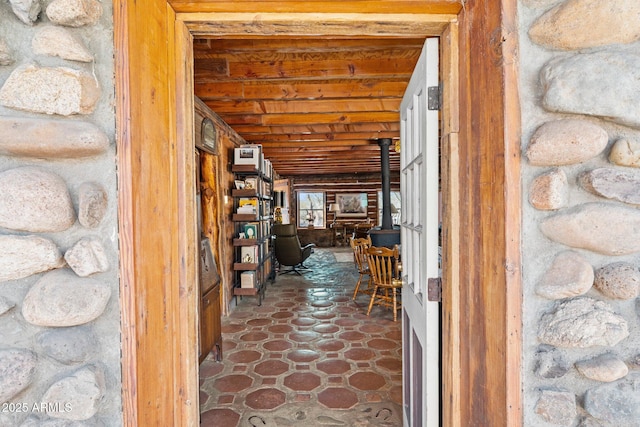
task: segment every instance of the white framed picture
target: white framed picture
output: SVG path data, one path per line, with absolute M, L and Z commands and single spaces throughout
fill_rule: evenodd
M 336 194 L 336 202 L 340 208 L 337 214 L 338 217 L 355 218 L 363 218 L 367 216 L 367 208 L 368 204 L 367 193 L 349 193 L 345 194 Z

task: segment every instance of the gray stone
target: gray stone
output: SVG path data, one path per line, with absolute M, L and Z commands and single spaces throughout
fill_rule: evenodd
M 521 0 L 522 4 L 532 8 L 548 8 L 557 4 L 563 1 L 564 0 Z
M 590 263 L 577 253 L 572 251 L 565 251 L 557 256 L 554 260 L 551 266 L 545 273 L 536 288 L 537 294 L 549 299 L 560 299 L 582 295 L 591 289 L 594 281 L 594 273 L 593 268 Z
M 610 151 L 609 156 L 609 161 L 614 164 L 624 166 L 639 168 L 640 166 L 640 141 L 627 138 L 621 138 L 615 142 Z
M 0 315 L 2 315 L 6 313 L 14 307 L 15 307 L 15 302 L 14 302 L 3 296 L 0 296 Z
M 9 76 L 0 90 L 0 104 L 6 107 L 37 113 L 55 114 L 67 116 L 77 114 L 90 114 L 95 108 L 96 104 L 100 97 L 101 91 L 96 78 L 90 73 L 65 67 L 41 67 L 34 65 L 23 65 L 15 69 Z
M 60 176 L 43 168 L 32 166 L 25 166 L 4 171 L 0 173 L 0 227 L 21 231 L 38 232 L 57 232 L 67 230 L 75 223 L 75 213 L 70 195 L 65 182 Z
M 79 190 L 79 206 L 78 219 L 81 225 L 88 228 L 94 228 L 98 226 L 102 220 L 106 212 L 108 201 L 106 192 L 103 187 L 96 183 L 83 183 Z
M 546 379 L 561 378 L 568 372 L 571 367 L 561 351 L 555 347 L 543 344 L 538 347 L 535 354 L 535 363 L 534 372 L 538 377 Z
M 101 4 L 95 0 L 53 0 L 49 5 L 46 10 L 47 17 L 54 23 L 58 25 L 74 27 L 78 27 L 95 24 L 101 16 L 103 11 Z
M 19 157 L 75 159 L 95 156 L 104 153 L 108 149 L 110 142 L 107 135 L 92 123 L 79 121 L 9 117 L 0 117 L 0 154 Z
M 635 372 L 629 374 L 625 378 L 613 383 L 604 384 L 587 391 L 584 398 L 584 409 L 595 418 L 617 426 L 637 426 L 640 418 L 640 373 Z
M 19 279 L 35 274 L 64 266 L 65 262 L 59 249 L 53 241 L 37 236 L 28 236 L 0 235 L 0 252 L 2 255 L 0 258 L 0 282 Z
M 543 220 L 540 225 L 540 229 L 545 236 L 552 240 L 574 248 L 581 248 L 607 255 L 624 255 L 640 251 L 640 210 L 628 207 L 611 204 L 599 203 L 588 203 L 574 207 Z
M 30 385 L 33 379 L 37 362 L 37 358 L 35 354 L 29 350 L 19 349 L 4 349 L 0 351 L 0 403 L 7 402 Z
M 103 245 L 99 240 L 87 237 L 80 240 L 64 254 L 64 258 L 69 266 L 78 276 L 83 277 L 89 276 L 93 274 L 107 271 L 109 267 L 109 263 Z
M 13 11 L 16 16 L 23 22 L 28 25 L 32 25 L 38 19 L 39 15 L 42 10 L 41 4 L 39 0 L 9 0 Z
M 581 163 L 597 156 L 606 148 L 608 141 L 608 136 L 605 130 L 599 126 L 584 120 L 572 119 L 563 119 L 545 123 L 538 128 L 532 136 L 528 147 L 526 151 L 526 155 L 530 163 L 535 166 L 557 166 Z
M 571 348 L 585 348 L 597 346 L 615 346 L 629 335 L 628 324 L 622 316 L 614 313 L 612 308 L 604 302 L 584 297 L 563 301 L 554 310 L 543 315 L 539 323 L 538 336 L 540 342 L 560 347 Z
M 106 284 L 90 278 L 79 278 L 68 269 L 52 271 L 43 276 L 29 291 L 25 297 L 22 307 L 22 314 L 29 323 L 40 326 L 60 327 L 75 326 L 87 323 L 99 317 L 104 311 L 111 295 L 110 287 Z
M 13 64 L 15 61 L 10 50 L 5 41 L 1 38 L 0 39 L 0 66 L 5 66 Z
M 58 419 L 51 419 L 43 420 L 35 416 L 31 416 L 20 425 L 20 427 L 99 427 L 103 425 L 99 424 L 92 420 L 89 420 L 89 422 L 77 421 Z
M 546 109 L 553 112 L 583 114 L 598 117 L 632 127 L 640 128 L 640 105 L 637 101 L 640 97 L 640 53 L 633 51 L 623 51 L 607 50 L 599 52 L 579 54 L 566 58 L 555 58 L 544 66 L 541 72 L 541 81 L 544 91 L 542 102 Z
M 36 33 L 32 40 L 32 48 L 35 53 L 40 55 L 55 56 L 60 57 L 67 60 L 83 62 L 92 62 L 94 58 L 92 54 L 84 45 L 82 41 L 63 27 L 49 25 L 40 28 Z
M 529 35 L 532 41 L 536 43 L 552 49 L 569 50 L 576 50 L 613 44 L 621 44 L 632 43 L 640 38 L 640 3 L 635 0 L 569 0 L 545 13 L 529 28 Z
M 104 373 L 101 368 L 94 366 L 88 366 L 78 370 L 71 375 L 56 382 L 47 390 L 42 398 L 42 401 L 51 405 L 52 410 L 47 410 L 47 415 L 54 418 L 79 421 L 87 420 L 95 415 L 98 411 L 104 397 L 105 391 Z
M 603 354 L 591 359 L 577 362 L 575 365 L 578 371 L 587 378 L 598 381 L 605 382 L 612 382 L 624 377 L 628 374 L 629 370 L 626 364 L 620 359 L 617 356 L 609 354 Z
M 616 200 L 630 204 L 640 205 L 640 171 L 630 170 L 621 170 L 610 168 L 599 168 L 594 170 L 583 172 L 579 177 L 580 185 L 586 190 L 594 194 L 610 199 Z
M 611 427 L 604 424 L 600 421 L 592 417 L 586 417 L 581 420 L 579 425 L 577 426 L 580 427 Z
M 555 425 L 566 426 L 571 426 L 576 418 L 577 414 L 575 395 L 571 392 L 555 390 L 541 390 L 540 396 L 535 407 L 535 413 L 537 414 L 547 422 Z
M 616 262 L 604 266 L 596 270 L 594 285 L 601 293 L 609 298 L 626 300 L 636 298 L 640 292 L 640 271 L 635 265 L 625 262 Z
M 92 332 L 90 328 L 83 326 L 77 327 L 52 329 L 41 332 L 37 337 L 37 342 L 43 353 L 61 363 L 69 365 L 74 364 L 85 363 L 98 352 L 99 343 L 96 337 Z
M 556 210 L 568 206 L 568 190 L 566 174 L 560 168 L 555 168 L 538 176 L 533 181 L 529 190 L 529 201 L 534 208 L 541 210 Z

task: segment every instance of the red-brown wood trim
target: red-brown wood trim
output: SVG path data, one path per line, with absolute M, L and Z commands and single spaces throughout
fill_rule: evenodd
M 184 220 L 193 214 L 193 198 L 189 193 L 192 185 L 193 151 L 186 146 L 193 143 L 192 138 L 176 139 L 176 133 L 187 134 L 192 127 L 188 115 L 176 117 L 176 102 L 183 103 L 187 97 L 176 89 L 176 76 L 183 78 L 186 74 L 175 57 L 174 16 L 164 0 L 145 0 L 134 2 L 115 0 L 114 5 L 114 34 L 116 53 L 116 98 L 119 232 L 120 248 L 122 348 L 123 424 L 127 426 L 156 425 L 197 425 L 198 415 L 197 353 L 192 299 L 196 276 L 194 219 Z M 167 50 L 166 40 L 172 40 Z
M 320 10 L 324 13 L 377 13 L 400 14 L 458 14 L 461 10 L 463 1 L 459 0 L 354 0 L 342 2 L 332 0 L 320 1 L 272 0 L 228 0 L 204 1 L 182 0 L 170 0 L 169 2 L 174 10 L 179 13 L 224 12 L 295 13 L 316 13 Z
M 519 167 L 519 117 L 515 47 L 517 43 L 514 0 L 504 0 L 497 2 L 486 0 L 467 3 L 460 20 L 460 181 L 460 225 L 465 240 L 460 242 L 460 264 L 468 267 L 460 271 L 460 353 L 461 377 L 460 392 L 461 424 L 471 426 L 518 426 L 522 421 L 520 378 L 521 286 L 519 248 L 521 201 Z

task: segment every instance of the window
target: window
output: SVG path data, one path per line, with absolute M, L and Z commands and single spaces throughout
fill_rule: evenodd
M 392 221 L 394 225 L 400 224 L 401 210 L 402 205 L 401 202 L 400 191 L 391 191 L 390 193 L 391 207 Z M 382 192 L 378 190 L 378 224 L 382 224 Z
M 325 227 L 325 194 L 322 192 L 298 192 L 297 204 L 298 214 L 298 227 L 304 228 L 305 227 Z

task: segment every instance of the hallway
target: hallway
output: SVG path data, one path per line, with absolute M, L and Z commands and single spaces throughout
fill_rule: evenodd
M 358 276 L 348 248 L 316 248 L 307 265 L 312 270 L 301 276 L 288 274 L 278 276 L 275 283 L 268 285 L 262 306 L 257 306 L 257 298 L 244 297 L 227 317 L 222 318 L 223 344 L 223 362 L 217 363 L 209 355 L 200 368 L 201 425 L 206 427 L 261 426 L 402 426 L 401 321 L 394 323 L 391 311 L 375 306 L 370 317 L 365 316 L 369 297 L 360 294 L 354 303 L 351 298 Z

